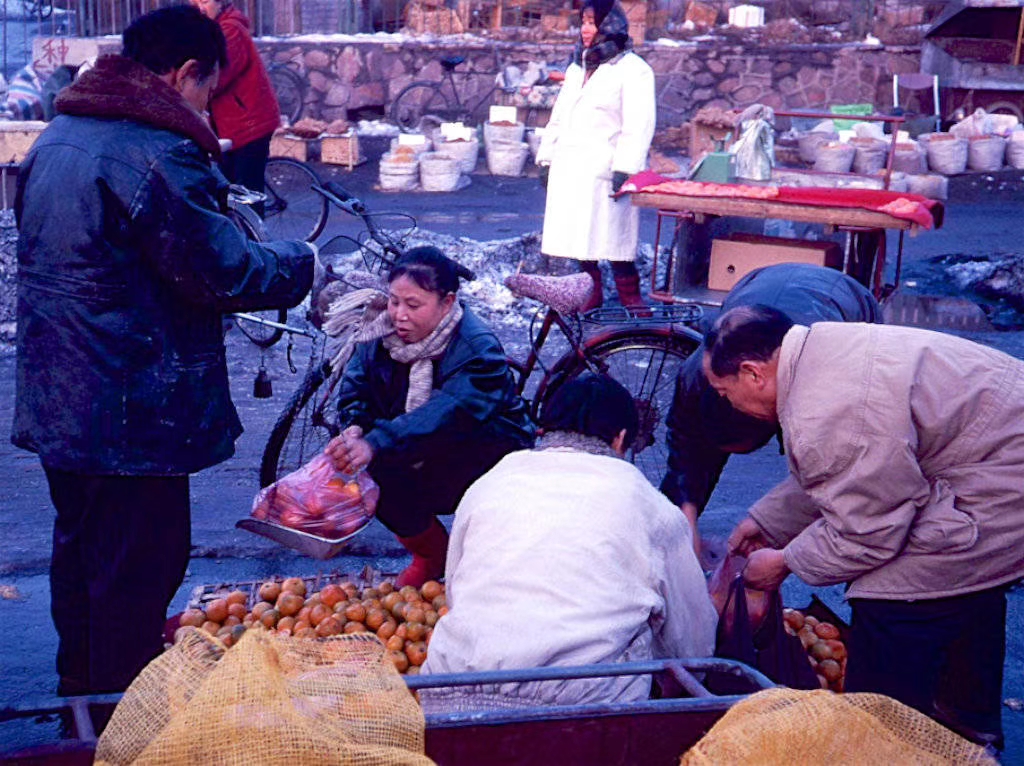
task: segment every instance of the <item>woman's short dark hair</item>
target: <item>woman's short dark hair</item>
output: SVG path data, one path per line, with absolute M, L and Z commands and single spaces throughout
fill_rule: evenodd
M 388 280 L 389 284 L 401 276 L 407 277 L 422 289 L 444 296 L 458 291 L 460 278 L 470 280 L 476 278 L 472 271 L 446 256 L 441 250 L 433 246 L 418 246 L 410 249 L 397 259 L 389 272 Z
M 544 406 L 541 415 L 540 424 L 545 431 L 568 431 L 599 438 L 609 444 L 625 429 L 627 446 L 634 441 L 639 427 L 639 418 L 635 402 L 626 388 L 606 374 L 585 373 L 561 385 Z
M 784 337 L 794 323 L 787 315 L 776 309 L 761 303 L 748 306 L 742 306 L 729 310 L 718 319 L 704 338 L 705 352 L 709 356 L 711 371 L 719 378 L 738 374 L 742 361 L 769 361 L 780 346 Z
M 190 5 L 178 5 L 155 10 L 136 19 L 123 33 L 123 56 L 137 62 L 159 76 L 179 68 L 190 59 L 198 63 L 198 77 L 207 78 L 216 67 L 225 68 L 228 62 L 225 38 L 218 24 Z

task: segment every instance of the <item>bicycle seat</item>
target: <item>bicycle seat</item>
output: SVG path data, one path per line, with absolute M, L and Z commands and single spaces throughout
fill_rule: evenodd
M 583 272 L 564 276 L 550 276 L 530 274 L 515 274 L 505 279 L 505 285 L 516 295 L 537 300 L 562 314 L 579 313 L 586 304 L 593 288 L 593 282 L 590 276 Z
M 449 72 L 453 71 L 457 66 L 466 60 L 464 56 L 453 56 L 440 59 L 440 63 L 443 68 L 444 69 Z

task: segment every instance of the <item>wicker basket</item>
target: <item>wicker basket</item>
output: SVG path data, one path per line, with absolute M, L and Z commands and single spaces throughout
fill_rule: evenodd
M 383 155 L 380 162 L 379 183 L 381 190 L 388 191 L 407 191 L 415 189 L 418 185 L 419 173 L 419 165 L 418 158 L 405 156 L 397 158 L 391 153 Z
M 519 143 L 493 144 L 487 147 L 487 162 L 489 171 L 494 175 L 507 176 L 521 176 L 529 153 L 529 146 L 525 143 Z
M 521 121 L 514 124 L 494 123 L 488 122 L 483 125 L 484 144 L 487 149 L 494 145 L 505 144 L 511 144 L 513 145 L 522 143 L 525 131 L 525 126 Z
M 423 191 L 442 192 L 454 191 L 458 186 L 461 175 L 461 169 L 458 159 L 444 154 L 430 152 L 423 154 L 420 158 L 420 183 Z
M 475 138 L 471 140 L 443 141 L 435 141 L 435 149 L 438 153 L 446 155 L 457 160 L 462 173 L 471 173 L 475 170 L 479 156 L 479 141 Z
M 894 154 L 893 163 L 893 170 L 909 174 L 922 174 L 927 172 L 928 168 L 927 156 L 924 148 L 917 142 L 911 141 L 897 143 Z

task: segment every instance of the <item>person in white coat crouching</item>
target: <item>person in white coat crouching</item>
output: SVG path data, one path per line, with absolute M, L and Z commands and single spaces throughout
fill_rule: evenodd
M 638 212 L 627 197 L 612 198 L 630 176 L 645 168 L 656 119 L 654 73 L 648 64 L 633 51 L 625 12 L 616 0 L 586 0 L 581 14 L 581 35 L 536 156 L 542 184 L 548 187 L 541 250 L 545 255 L 576 259 L 593 280 L 594 287 L 587 309 L 599 307 L 604 299 L 599 260 L 610 261 L 621 303 L 628 307 L 642 307 L 639 276 L 634 262 L 638 236 Z
M 448 613 L 436 623 L 422 673 L 447 673 L 648 660 L 661 657 L 707 657 L 713 654 L 717 616 L 692 546 L 691 530 L 683 514 L 622 456 L 639 423 L 630 393 L 608 376 L 586 374 L 560 387 L 546 408 L 542 424 L 544 432 L 535 449 L 510 453 L 468 489 L 456 512 L 446 561 Z M 650 676 L 613 677 L 420 690 L 425 711 L 509 708 L 536 705 L 634 701 L 649 698 Z

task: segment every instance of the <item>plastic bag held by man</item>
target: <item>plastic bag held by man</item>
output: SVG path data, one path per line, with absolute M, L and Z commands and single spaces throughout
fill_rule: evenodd
M 373 517 L 379 494 L 379 487 L 365 471 L 353 478 L 337 471 L 328 455 L 321 454 L 305 465 L 262 490 L 255 499 L 251 514 L 253 518 L 276 523 L 307 533 L 333 539 L 351 534 L 362 528 Z

